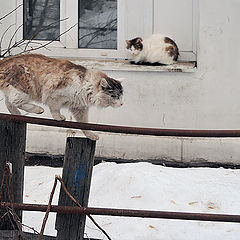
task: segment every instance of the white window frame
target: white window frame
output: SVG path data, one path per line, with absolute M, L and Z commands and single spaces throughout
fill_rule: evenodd
M 22 5 L 16 12 L 16 29 L 20 28 L 16 35 L 16 41 L 21 41 L 19 40 L 23 39 L 23 18 L 24 20 L 23 11 L 23 0 L 16 0 L 16 6 L 14 6 L 11 8 L 16 8 L 17 6 Z M 61 40 L 59 41 L 54 41 L 52 42 L 50 47 L 53 48 L 64 48 L 63 42 Z M 37 41 L 39 43 L 44 45 L 45 44 L 49 42 L 50 41 L 37 40 L 33 40 L 34 42 Z M 60 30 L 61 32 L 62 23 L 61 21 L 60 24 Z M 24 44 L 25 43 L 26 43 L 30 40 L 25 40 Z M 37 48 L 40 45 L 36 45 Z M 61 5 L 60 8 L 61 10 Z M 21 28 L 19 27 L 22 26 Z M 60 14 L 61 16 L 61 13 Z M 61 20 L 61 17 L 60 18 Z
M 104 58 L 125 59 L 128 57 L 125 45 L 125 40 L 138 36 L 137 31 L 144 32 L 145 38 L 153 33 L 154 25 L 154 0 L 118 0 L 118 22 L 117 37 L 118 39 L 117 50 L 107 49 L 82 49 L 78 48 L 78 26 L 76 26 L 60 37 L 60 41 L 54 41 L 46 47 L 52 51 L 42 48 L 34 52 L 36 52 L 51 56 L 62 57 L 85 58 Z M 61 33 L 71 28 L 74 24 L 78 22 L 78 0 L 60 0 L 60 19 L 69 18 L 66 20 L 60 22 L 60 33 Z M 181 60 L 188 61 L 197 61 L 198 17 L 198 0 L 193 0 L 193 7 L 192 12 L 193 16 L 192 43 L 192 51 L 180 51 Z M 16 29 L 23 24 L 23 6 L 16 11 Z M 23 39 L 23 31 L 22 29 L 16 33 L 16 40 Z M 15 0 L 12 7 L 12 9 L 21 4 L 23 4 L 23 0 Z M 43 44 L 49 43 L 47 41 L 33 40 Z M 131 26 L 131 22 L 135 21 L 135 26 Z
M 121 58 L 122 54 L 121 53 L 125 50 L 124 29 L 124 4 L 125 0 L 118 0 L 118 16 L 117 39 L 118 37 L 117 45 L 117 49 L 86 49 L 78 48 L 78 24 L 76 26 L 66 33 L 60 36 L 60 41 L 54 41 L 46 47 L 52 51 L 49 51 L 43 48 L 39 51 L 36 51 L 48 55 L 54 56 L 65 57 L 63 56 L 78 58 L 76 57 L 89 58 Z M 60 33 L 65 32 L 73 26 L 78 22 L 78 0 L 60 0 L 60 19 L 63 19 L 67 18 L 67 20 L 60 22 Z M 23 8 L 20 8 L 16 13 L 16 29 L 23 24 Z M 23 39 L 23 31 L 18 31 L 16 36 L 16 40 Z M 16 0 L 17 6 L 23 4 L 23 0 Z M 34 40 L 44 45 L 50 41 L 46 41 Z

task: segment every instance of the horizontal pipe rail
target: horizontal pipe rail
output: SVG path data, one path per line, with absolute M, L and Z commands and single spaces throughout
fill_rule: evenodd
M 146 135 L 159 136 L 166 136 L 189 137 L 223 137 L 221 138 L 230 137 L 240 137 L 240 130 L 195 130 L 187 129 L 189 130 L 183 129 L 170 129 L 148 128 L 133 127 L 123 126 L 118 126 L 98 124 L 86 123 L 66 121 L 58 121 L 51 119 L 31 117 L 25 116 L 5 114 L 1 113 L 0 116 L 0 120 L 4 120 L 34 124 L 50 126 L 57 127 L 69 128 L 87 130 L 91 130 L 96 131 L 117 133 L 130 134 Z
M 172 219 L 181 220 L 189 220 L 206 221 L 227 222 L 231 222 L 240 223 L 240 215 L 216 214 L 195 213 L 179 212 L 159 211 L 143 210 L 121 209 L 97 208 L 90 208 L 66 206 L 62 206 L 52 205 L 50 212 L 56 212 L 66 214 L 74 214 L 97 215 L 103 215 L 125 217 L 129 217 L 152 218 Z M 45 212 L 47 209 L 47 205 L 33 204 L 27 204 L 13 203 L 14 210 L 36 211 L 40 211 Z M 1 202 L 0 207 L 1 209 L 5 209 L 11 207 L 11 203 Z

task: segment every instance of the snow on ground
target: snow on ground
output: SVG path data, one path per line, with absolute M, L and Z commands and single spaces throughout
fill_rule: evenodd
M 113 163 L 103 163 L 94 167 L 89 205 L 91 207 L 101 207 L 158 210 L 180 211 L 210 213 L 240 214 L 239 202 L 240 196 L 240 170 L 225 169 L 221 168 L 215 169 L 211 168 L 172 168 L 154 165 L 147 163 L 117 164 Z M 223 223 L 158 219 L 128 218 L 122 217 L 94 216 L 95 220 L 106 230 L 113 240 L 198 240 L 206 239 L 211 240 L 228 239 L 235 240 L 239 239 L 240 233 L 240 224 L 236 223 Z M 53 184 L 55 174 L 61 174 L 62 169 L 58 168 L 40 167 L 26 167 L 25 172 L 24 203 L 40 203 L 47 204 L 48 200 Z M 23 223 L 28 225 L 39 231 L 44 213 L 24 212 Z M 102 239 L 106 239 L 100 231 L 87 219 L 86 228 L 87 236 Z M 46 227 L 45 234 L 50 235 L 56 235 L 54 228 L 54 224 L 55 214 L 51 214 Z M 57 197 L 56 195 L 52 204 L 57 204 Z M 59 185 L 56 192 L 59 193 Z

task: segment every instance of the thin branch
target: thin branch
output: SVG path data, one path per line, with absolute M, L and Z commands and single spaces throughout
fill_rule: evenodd
M 3 33 L 0 40 L 0 55 L 1 57 L 2 48 L 1 50 L 2 46 L 2 42 L 5 35 L 11 27 L 15 25 L 16 24 L 11 24 Z
M 88 47 L 92 45 L 98 44 L 101 43 L 105 43 L 109 41 L 114 41 L 111 39 L 105 39 L 103 40 L 91 43 L 88 44 Z
M 27 44 L 29 44 L 24 41 L 26 40 L 22 40 L 20 41 L 15 43 L 13 46 L 15 48 L 17 47 L 24 51 L 25 47 L 23 47 Z M 44 46 L 44 44 L 40 42 L 35 41 L 31 41 L 30 45 L 31 44 L 34 44 L 39 45 L 46 49 L 46 50 L 50 51 L 52 50 Z M 29 47 L 33 48 L 30 46 L 29 46 Z M 4 50 L 6 50 L 5 48 Z
M 45 44 L 44 44 L 41 46 L 34 48 L 33 48 L 29 51 L 34 51 L 39 49 L 44 48 L 56 40 L 61 36 L 68 32 L 78 24 L 77 22 L 76 24 L 75 24 L 71 27 L 65 31 L 60 34 L 54 39 Z M 19 54 L 21 54 L 27 51 L 22 51 L 24 52 L 20 52 Z
M 33 41 L 35 42 L 32 41 L 31 44 L 34 44 L 42 46 L 42 48 L 45 48 L 46 50 L 51 51 L 51 49 L 50 49 L 43 45 L 45 44 L 38 42 Z M 23 44 L 20 46 L 25 45 L 25 43 Z
M 28 46 L 37 35 L 41 32 L 48 29 L 53 25 L 59 23 L 68 19 L 68 17 L 60 20 L 54 21 L 56 22 L 51 23 L 48 25 L 39 29 L 39 30 L 35 32 L 29 40 L 25 47 L 24 51 L 26 51 Z M 59 36 L 56 38 L 57 39 Z
M 26 239 L 24 233 L 23 233 L 21 225 L 20 225 L 18 220 L 19 220 L 17 215 L 13 206 L 14 201 L 13 186 L 13 181 L 12 170 L 12 166 L 8 164 L 10 162 L 7 162 L 7 164 L 6 168 L 8 169 L 9 179 L 8 192 L 9 198 L 11 205 L 11 213 L 14 221 L 17 226 L 18 229 L 20 233 L 23 240 Z
M 13 44 L 12 43 L 14 38 L 19 30 L 23 25 L 23 24 L 18 27 L 12 35 L 7 48 L 6 49 L 2 49 L 2 43 L 5 35 L 14 24 L 10 25 L 3 33 L 0 40 L 0 55 L 1 57 L 5 57 L 8 55 L 6 54 L 11 55 L 11 50 L 15 48 L 19 48 L 23 51 L 19 53 L 21 54 L 25 52 L 26 52 L 30 44 L 37 44 L 41 46 L 37 47 L 30 47 L 29 51 L 33 51 L 42 48 L 46 48 L 44 49 L 51 50 L 47 48 L 48 45 L 59 38 L 61 36 L 69 31 L 74 27 L 77 25 L 78 24 L 76 24 L 62 33 L 60 34 L 55 38 L 49 42 L 45 44 L 40 43 L 31 41 L 39 34 L 39 33 L 45 30 L 49 29 L 54 25 L 60 22 L 64 21 L 68 19 L 68 17 L 51 23 L 35 32 L 28 41 L 27 43 L 23 43 L 26 41 L 23 39 L 18 41 Z M 1 18 L 2 19 L 6 17 L 18 9 L 22 4 Z M 24 48 L 24 49 L 21 48 L 25 47 Z
M 24 25 L 22 23 L 15 31 L 12 36 L 9 42 L 7 53 L 8 52 L 10 56 L 10 52 L 13 48 L 12 49 L 11 44 L 13 40 L 13 39 L 17 33 L 19 29 Z
M 10 222 L 13 229 L 14 230 L 16 230 L 16 228 L 12 220 L 12 216 L 11 218 L 12 215 L 10 211 L 10 210 L 9 206 L 7 209 L 6 207 L 6 212 L 8 216 L 8 218 Z
M 40 233 L 38 239 L 39 240 L 41 240 L 44 232 L 45 227 L 49 214 L 49 213 L 51 209 L 52 200 L 54 195 L 57 184 L 57 178 L 55 178 L 54 184 L 51 192 L 48 204 L 47 210 L 45 214 L 45 217 L 44 217 Z
M 1 184 L 0 201 L 2 200 L 2 196 L 4 184 L 5 182 L 5 191 L 7 192 L 9 201 L 11 205 L 11 208 L 6 208 L 7 214 L 10 222 L 14 230 L 15 230 L 15 226 L 17 226 L 23 240 L 25 239 L 25 237 L 21 227 L 21 224 L 19 224 L 19 219 L 15 212 L 13 205 L 14 201 L 13 191 L 12 166 L 7 162 L 3 172 L 2 180 Z
M 79 41 L 86 37 L 90 35 L 92 35 L 92 38 L 82 47 L 88 47 L 93 44 L 96 44 L 91 42 L 95 41 L 93 40 L 99 36 L 103 35 L 103 37 L 105 32 L 105 36 L 109 34 L 108 32 L 107 34 L 108 31 L 116 26 L 116 20 L 118 19 L 112 19 L 111 21 L 107 22 L 104 26 L 100 27 L 100 26 L 97 28 L 99 29 L 94 32 L 90 33 L 89 33 L 83 36 L 79 39 Z
M 39 234 L 39 232 L 34 229 L 34 228 L 20 222 L 19 222 L 22 226 L 27 228 L 33 231 L 34 234 Z
M 47 209 L 42 225 L 40 234 L 38 238 L 38 240 L 41 240 L 44 232 L 45 227 L 51 208 L 52 201 L 55 191 L 57 185 L 57 181 L 59 181 L 61 184 L 61 186 L 65 192 L 69 197 L 78 207 L 82 207 L 80 203 L 73 197 L 67 189 L 61 177 L 57 175 L 56 174 L 54 184 L 51 192 L 49 200 Z M 109 240 L 111 240 L 111 239 L 104 229 L 101 228 L 96 222 L 91 215 L 87 214 L 87 215 L 92 221 L 100 230 Z
M 1 16 L 0 21 L 2 20 L 14 12 L 20 7 L 24 4 L 21 4 L 19 5 L 14 9 L 2 17 Z
M 61 177 L 57 175 L 56 178 L 56 179 L 60 181 L 61 185 L 61 186 L 65 192 L 75 204 L 76 205 L 79 207 L 82 207 L 80 203 L 73 197 L 67 189 Z M 86 214 L 89 218 L 96 226 L 97 227 L 99 228 L 108 239 L 109 240 L 113 240 L 110 237 L 103 228 L 99 226 L 92 216 L 90 214 Z
M 12 45 L 11 49 L 17 48 L 17 47 L 21 48 L 22 51 L 23 49 L 21 47 L 22 44 L 24 44 L 24 40 L 23 39 L 16 42 Z M 4 49 L 3 48 L 2 52 L 5 52 L 0 56 L 3 57 L 8 53 L 8 48 Z

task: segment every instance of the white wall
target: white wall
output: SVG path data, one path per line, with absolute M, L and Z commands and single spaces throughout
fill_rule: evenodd
M 90 118 L 91 122 L 119 125 L 164 128 L 218 129 L 240 129 L 240 110 L 239 106 L 240 98 L 240 49 L 239 45 L 240 39 L 239 23 L 240 19 L 239 11 L 240 7 L 240 0 L 210 0 L 199 0 L 199 32 L 198 55 L 198 70 L 194 73 L 173 73 L 109 71 L 108 74 L 114 77 L 124 77 L 124 106 L 120 109 L 106 109 L 101 112 L 95 109 L 91 111 Z M 113 157 L 129 159 L 165 159 L 183 161 L 196 161 L 200 159 L 204 161 L 229 162 L 240 163 L 240 139 L 200 139 L 132 136 L 113 134 L 101 134 L 101 138 L 97 144 L 97 155 L 104 157 Z M 43 127 L 29 126 L 27 151 L 38 152 L 64 153 L 65 137 L 73 133 L 64 130 L 58 131 L 49 127 L 46 131 L 38 131 Z M 1 111 L 6 112 L 3 102 L 0 102 Z M 43 116 L 51 116 L 47 113 Z

